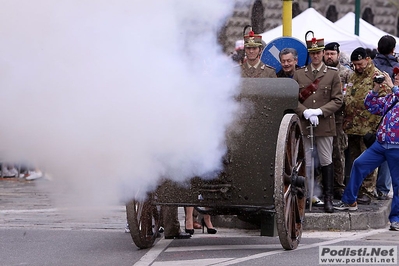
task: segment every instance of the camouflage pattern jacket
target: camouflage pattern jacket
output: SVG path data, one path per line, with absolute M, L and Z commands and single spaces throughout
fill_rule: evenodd
M 339 74 L 341 82 L 341 86 L 344 98 L 345 99 L 345 97 L 346 91 L 344 91 L 344 87 L 346 90 L 347 85 L 349 82 L 350 75 L 353 73 L 353 70 L 343 65 L 339 64 L 338 63 L 337 67 L 339 71 Z M 338 123 L 342 124 L 343 122 L 344 111 L 345 105 L 345 100 L 341 107 L 335 114 L 336 123 Z
M 344 119 L 343 128 L 346 134 L 358 135 L 362 136 L 369 132 L 375 132 L 378 124 L 380 120 L 379 116 L 371 114 L 364 106 L 364 100 L 369 91 L 373 88 L 373 81 L 374 71 L 381 75 L 381 72 L 376 68 L 370 59 L 368 64 L 364 71 L 360 74 L 355 72 L 350 76 L 344 101 L 345 101 Z M 386 85 L 384 85 L 380 90 L 379 96 L 385 96 L 389 90 Z
M 248 64 L 245 61 L 241 66 L 242 72 L 241 70 L 242 75 L 240 75 L 244 78 L 277 78 L 276 73 L 274 68 L 265 64 L 261 62 L 260 63 L 255 70 L 252 66 L 251 69 Z
M 304 135 L 309 135 L 309 131 L 308 127 L 310 122 L 303 117 L 303 112 L 309 108 L 315 109 L 320 108 L 324 114 L 319 117 L 319 125 L 314 130 L 314 136 L 326 137 L 335 136 L 336 132 L 335 117 L 334 113 L 340 108 L 343 102 L 343 99 L 340 80 L 337 68 L 326 66 L 324 63 L 323 65 L 315 77 L 313 74 L 310 65 L 296 71 L 295 71 L 293 79 L 297 81 L 299 85 L 299 93 L 303 90 L 317 79 L 321 77 L 317 90 L 302 103 L 298 102 L 298 106 L 295 111 L 301 119 L 301 124 Z

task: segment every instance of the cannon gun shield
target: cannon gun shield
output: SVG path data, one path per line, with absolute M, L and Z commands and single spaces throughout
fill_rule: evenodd
M 301 239 L 304 216 L 306 187 L 306 169 L 303 136 L 298 116 L 293 112 L 298 104 L 298 85 L 294 80 L 282 78 L 276 79 L 259 78 L 257 79 L 242 79 L 242 86 L 238 101 L 247 107 L 245 111 L 241 113 L 236 125 L 238 129 L 226 133 L 226 140 L 228 151 L 224 159 L 224 168 L 216 178 L 211 180 L 206 180 L 200 177 L 194 177 L 188 182 L 184 184 L 175 183 L 168 180 L 160 185 L 156 191 L 144 202 L 131 201 L 127 206 L 128 218 L 133 240 L 138 247 L 145 248 L 153 245 L 159 224 L 159 215 L 157 211 L 160 206 L 193 206 L 214 214 L 222 214 L 249 217 L 261 227 L 261 235 L 274 235 L 273 229 L 278 233 L 282 246 L 286 249 L 296 249 Z M 264 227 L 270 227 L 271 234 L 262 232 Z M 265 222 L 265 213 L 270 219 Z

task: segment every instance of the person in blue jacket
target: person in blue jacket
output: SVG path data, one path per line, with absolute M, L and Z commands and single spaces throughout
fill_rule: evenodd
M 364 101 L 364 105 L 369 112 L 373 114 L 382 116 L 382 120 L 378 127 L 376 135 L 376 141 L 357 158 L 353 163 L 349 181 L 345 189 L 342 199 L 334 208 L 338 210 L 342 210 L 357 211 L 357 194 L 362 183 L 366 176 L 382 163 L 387 161 L 392 180 L 393 191 L 393 195 L 389 217 L 391 225 L 389 230 L 399 231 L 399 139 L 399 81 L 399 74 L 395 76 L 393 84 L 388 73 L 383 71 L 385 79 L 384 83 L 392 89 L 392 93 L 390 93 L 385 96 L 379 97 L 378 92 L 383 85 L 375 82 L 373 88 L 367 95 Z

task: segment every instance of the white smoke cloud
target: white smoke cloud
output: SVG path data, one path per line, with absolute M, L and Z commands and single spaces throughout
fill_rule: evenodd
M 217 32 L 231 13 L 235 2 L 228 0 L 189 1 L 185 0 L 156 1 L 121 0 L 111 1 L 72 0 L 64 1 L 42 0 L 0 1 L 0 93 L 2 117 L 0 125 L 0 146 L 3 159 L 13 161 L 22 159 L 35 164 L 53 176 L 52 184 L 60 189 L 55 192 L 61 196 L 69 195 L 66 201 L 75 204 L 97 205 L 114 203 L 132 196 L 140 196 L 153 189 L 160 177 L 165 176 L 181 181 L 196 175 L 202 175 L 220 168 L 221 158 L 225 151 L 225 129 L 233 119 L 238 104 L 232 99 L 238 92 L 239 76 L 230 59 L 225 56 L 217 42 Z

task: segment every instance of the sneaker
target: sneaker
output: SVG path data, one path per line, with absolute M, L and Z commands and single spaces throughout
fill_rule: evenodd
M 125 228 L 125 233 L 130 233 L 130 230 L 129 225 L 127 222 Z
M 399 231 L 399 222 L 392 222 L 389 230 L 394 231 Z
M 18 170 L 13 167 L 14 168 L 9 169 L 9 172 L 14 176 L 18 176 Z
M 348 204 L 341 201 L 337 203 L 334 207 L 334 209 L 340 210 L 344 210 L 355 211 L 358 209 L 357 204 L 357 202 L 351 203 L 353 204 Z
M 3 170 L 3 177 L 7 178 L 11 177 L 15 177 L 17 175 L 8 169 L 6 168 L 4 169 Z
M 42 177 L 43 176 L 41 172 L 39 171 L 29 171 L 27 176 L 24 178 L 27 180 L 34 180 Z
M 316 196 L 313 196 L 312 199 L 312 206 L 318 207 L 322 207 L 324 206 L 324 202 Z

